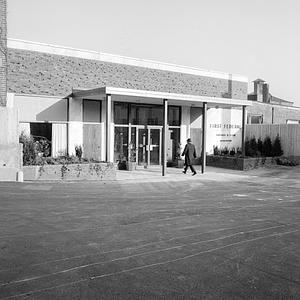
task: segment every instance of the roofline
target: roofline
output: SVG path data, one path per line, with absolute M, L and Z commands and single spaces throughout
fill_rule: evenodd
M 137 97 L 164 99 L 186 102 L 187 101 L 191 102 L 200 103 L 206 102 L 210 104 L 220 104 L 234 106 L 252 106 L 252 101 L 245 100 L 239 99 L 226 98 L 214 97 L 201 96 L 185 94 L 162 92 L 142 90 L 135 89 L 121 88 L 112 87 L 106 86 L 108 87 L 104 87 L 88 90 L 74 90 L 70 96 L 77 97 L 84 97 L 93 96 L 97 95 L 102 96 L 109 94 L 114 95 L 119 95 Z
M 100 61 L 127 65 L 154 69 L 188 74 L 223 79 L 244 82 L 248 84 L 248 78 L 241 75 L 215 71 L 180 65 L 151 60 L 142 59 L 118 55 L 111 54 L 95 51 L 80 49 L 37 42 L 8 38 L 7 41 L 7 47 L 9 48 L 23 50 L 35 51 L 44 53 L 75 57 Z

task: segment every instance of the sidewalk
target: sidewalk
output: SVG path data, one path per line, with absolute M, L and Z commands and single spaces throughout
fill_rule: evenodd
M 197 181 L 202 180 L 227 181 L 232 181 L 244 179 L 249 178 L 249 176 L 246 172 L 207 167 L 206 171 L 203 175 L 199 166 L 196 166 L 197 175 L 193 176 L 191 172 L 187 172 L 187 174 L 182 174 L 182 169 L 178 168 L 167 168 L 166 175 L 162 177 L 161 167 L 153 167 L 146 169 L 138 169 L 134 171 L 117 170 L 117 181 L 136 182 L 156 182 L 185 181 Z
M 132 171 L 118 170 L 116 180 L 120 182 L 160 182 L 183 181 L 201 181 L 205 180 L 222 182 L 231 181 L 253 180 L 257 179 L 261 180 L 263 179 L 268 180 L 270 177 L 280 179 L 288 179 L 299 180 L 300 185 L 300 166 L 294 167 L 273 166 L 272 168 L 262 168 L 246 171 L 233 170 L 211 167 L 206 167 L 206 170 L 204 174 L 201 173 L 201 166 L 196 166 L 197 174 L 193 177 L 191 173 L 183 174 L 181 168 L 167 168 L 166 175 L 162 176 L 161 167 L 153 167 L 146 169 L 139 169 Z

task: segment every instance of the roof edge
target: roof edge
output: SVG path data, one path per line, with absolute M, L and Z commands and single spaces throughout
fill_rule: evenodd
M 248 78 L 244 76 L 236 74 L 227 73 L 180 65 L 151 60 L 142 59 L 118 55 L 111 54 L 95 51 L 81 49 L 37 42 L 8 38 L 7 41 L 7 47 L 14 49 L 34 51 L 45 53 L 74 57 L 121 64 L 147 68 L 180 73 L 223 79 L 248 83 Z

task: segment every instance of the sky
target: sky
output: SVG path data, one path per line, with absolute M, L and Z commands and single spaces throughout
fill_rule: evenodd
M 300 105 L 300 0 L 139 0 L 8 0 L 8 37 L 13 38 L 97 51 L 165 62 L 242 75 L 249 78 L 249 91 L 253 90 L 252 81 L 259 77 L 270 84 L 270 92 L 275 96 L 294 102 L 296 107 Z

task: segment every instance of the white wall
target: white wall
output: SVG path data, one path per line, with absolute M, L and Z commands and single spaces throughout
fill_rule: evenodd
M 40 96 L 18 95 L 14 95 L 14 107 L 18 109 L 19 113 L 19 121 L 22 122 L 50 121 L 67 121 L 67 100 L 65 99 L 50 97 Z
M 218 148 L 222 148 L 226 147 L 230 148 L 235 147 L 241 147 L 241 139 L 242 117 L 242 109 L 230 109 L 214 108 L 210 108 L 207 112 L 207 147 L 206 151 L 212 155 L 214 146 L 218 146 Z

